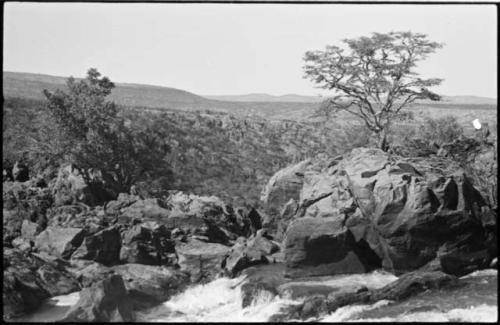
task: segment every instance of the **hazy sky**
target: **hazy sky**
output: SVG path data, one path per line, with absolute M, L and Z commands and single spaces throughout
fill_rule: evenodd
M 423 77 L 437 77 L 446 79 L 442 85 L 433 89 L 442 94 L 497 97 L 497 19 L 495 5 L 350 5 L 210 4 L 82 4 L 6 3 L 4 11 L 4 71 L 30 72 L 64 76 L 84 76 L 89 67 L 95 67 L 113 81 L 152 84 L 183 89 L 199 94 L 232 94 L 255 93 L 316 95 L 323 92 L 303 77 L 303 55 L 308 50 L 323 49 L 326 44 L 337 44 L 344 38 L 363 36 L 372 32 L 407 31 L 426 33 L 431 40 L 445 42 L 446 46 L 420 64 L 419 69 Z

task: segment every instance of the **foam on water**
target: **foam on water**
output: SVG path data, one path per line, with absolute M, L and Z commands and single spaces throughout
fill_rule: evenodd
M 277 313 L 282 307 L 298 302 L 271 296 L 268 292 L 263 291 L 258 295 L 250 306 L 242 309 L 241 287 L 244 277 L 239 277 L 234 279 L 222 278 L 217 279 L 207 284 L 194 286 L 175 296 L 160 306 L 140 314 L 139 318 L 144 321 L 161 322 L 194 322 L 198 321 L 211 322 L 215 321 L 226 322 L 265 322 L 273 315 Z
M 343 322 L 347 321 L 352 317 L 362 312 L 363 311 L 370 310 L 382 307 L 392 303 L 392 301 L 386 300 L 381 300 L 371 305 L 352 305 L 346 306 L 339 308 L 334 312 L 324 317 L 323 317 L 318 321 L 323 322 Z
M 339 275 L 326 278 L 325 276 L 321 281 L 293 282 L 295 283 L 299 283 L 316 284 L 340 288 L 344 287 L 359 286 L 365 286 L 372 289 L 380 288 L 398 279 L 395 275 L 384 271 L 377 270 L 372 272 L 363 274 L 353 274 Z
M 60 306 L 71 306 L 75 305 L 78 301 L 80 296 L 80 291 L 78 291 L 65 295 L 63 295 L 52 297 L 49 302 L 51 305 Z
M 370 318 L 347 320 L 343 321 L 358 322 L 454 322 L 498 322 L 498 311 L 497 306 L 493 306 L 482 304 L 482 305 L 465 308 L 458 308 L 447 311 L 437 311 L 419 312 L 399 315 L 395 317 Z
M 462 279 L 474 277 L 491 276 L 498 276 L 498 270 L 496 269 L 483 269 L 485 270 L 481 270 L 473 272 L 462 277 L 460 278 Z

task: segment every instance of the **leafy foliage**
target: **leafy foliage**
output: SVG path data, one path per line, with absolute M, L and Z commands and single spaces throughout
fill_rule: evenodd
M 399 154 L 409 157 L 424 157 L 437 153 L 438 149 L 444 144 L 452 142 L 460 138 L 464 133 L 462 125 L 458 122 L 456 117 L 451 115 L 446 115 L 438 118 L 425 117 L 421 123 L 415 124 L 407 123 L 414 118 L 407 119 L 399 128 L 392 127 L 391 131 L 393 139 L 393 150 Z
M 386 140 L 386 131 L 392 119 L 405 107 L 419 99 L 440 100 L 439 96 L 428 89 L 440 84 L 442 80 L 437 78 L 421 79 L 415 71 L 416 64 L 443 45 L 429 41 L 425 34 L 406 32 L 391 32 L 387 34 L 373 33 L 371 37 L 364 37 L 342 40 L 347 46 L 347 50 L 337 46 L 328 46 L 322 51 L 308 51 L 305 55 L 305 76 L 322 88 L 335 91 L 336 95 L 323 103 L 320 108 L 321 111 L 346 111 L 362 119 L 367 128 L 379 136 L 379 146 L 383 149 L 387 149 Z
M 107 77 L 100 78 L 100 73 L 94 69 L 90 69 L 86 79 L 77 82 L 74 78 L 69 78 L 67 83 L 68 93 L 58 89 L 54 92 L 44 91 L 48 101 L 48 108 L 51 113 L 62 136 L 56 139 L 64 150 L 64 159 L 77 167 L 88 184 L 92 183 L 95 171 L 100 172 L 105 183 L 116 193 L 127 192 L 134 183 L 145 178 L 154 178 L 156 174 L 168 172 L 168 165 L 164 159 L 170 148 L 162 139 L 166 130 L 146 130 L 138 126 L 134 128 L 130 127 L 131 122 L 124 119 L 119 113 L 118 107 L 112 102 L 106 101 L 106 97 L 111 93 L 114 85 Z

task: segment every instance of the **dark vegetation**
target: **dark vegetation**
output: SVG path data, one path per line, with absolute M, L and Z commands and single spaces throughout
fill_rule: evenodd
M 43 99 L 24 98 L 20 89 L 40 86 L 39 81 L 27 80 L 24 86 L 15 82 L 19 96 L 6 96 L 3 107 L 3 167 L 12 166 L 17 160 L 29 165 L 32 175 L 41 175 L 48 181 L 56 176 L 58 166 L 69 159 L 68 143 L 82 142 L 87 144 L 88 154 L 97 155 L 103 146 L 110 149 L 83 166 L 100 170 L 117 176 L 116 164 L 110 164 L 111 157 L 118 158 L 130 165 L 132 169 L 121 171 L 123 179 L 130 177 L 117 191 L 122 191 L 134 183 L 145 195 L 161 195 L 172 188 L 200 195 L 217 195 L 229 203 L 258 205 L 261 188 L 275 172 L 288 165 L 322 153 L 333 156 L 347 152 L 356 147 L 377 145 L 372 133 L 361 120 L 346 114 L 338 114 L 337 119 L 325 121 L 318 117 L 302 122 L 287 120 L 269 120 L 258 115 L 248 116 L 204 109 L 171 109 L 146 106 L 113 106 L 111 117 L 120 128 L 111 133 L 123 135 L 107 143 L 108 137 L 70 139 L 64 129 L 56 126 L 58 122 Z M 474 106 L 466 105 L 452 107 L 445 103 L 431 104 L 447 108 L 429 110 L 426 105 L 415 104 L 411 110 L 402 110 L 388 129 L 388 139 L 394 152 L 406 156 L 427 156 L 436 154 L 440 146 L 456 139 L 462 134 L 469 138 L 474 135 L 471 123 L 474 116 L 490 121 L 491 141 L 496 141 L 496 118 L 493 122 L 494 112 L 487 104 L 487 109 L 474 111 Z M 259 103 L 276 109 L 271 114 L 277 117 L 282 109 L 274 107 L 281 103 Z M 88 125 L 99 133 L 99 128 L 105 126 L 107 122 L 101 125 L 94 123 Z M 442 117 L 432 118 L 428 113 L 442 112 Z M 116 98 L 117 86 L 106 99 Z M 293 116 L 293 109 L 284 107 L 283 111 L 292 111 L 289 115 Z M 62 84 L 60 88 L 68 93 L 68 88 Z M 309 109 L 307 117 L 311 116 L 313 109 Z M 48 89 L 55 90 L 53 82 Z M 251 106 L 256 103 L 239 103 Z

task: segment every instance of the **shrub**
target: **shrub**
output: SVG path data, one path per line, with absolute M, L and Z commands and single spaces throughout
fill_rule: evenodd
M 104 181 L 113 194 L 127 192 L 134 183 L 147 179 L 154 179 L 170 170 L 165 158 L 170 148 L 163 139 L 167 130 L 163 129 L 159 130 L 153 125 L 142 125 L 122 116 L 118 107 L 113 103 L 105 100 L 115 86 L 107 77 L 100 78 L 100 73 L 94 69 L 90 69 L 86 79 L 77 82 L 73 78 L 69 78 L 67 84 L 69 92 L 58 90 L 54 93 L 43 91 L 48 101 L 48 108 L 60 132 L 55 139 L 64 152 L 64 160 L 74 165 L 80 172 L 87 184 L 91 184 L 93 180 L 92 175 L 93 171 L 100 170 Z

